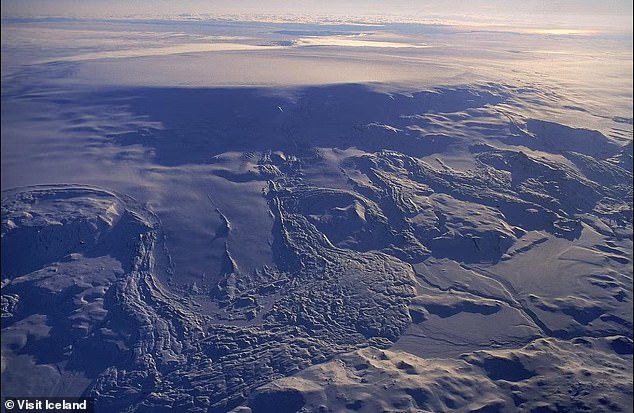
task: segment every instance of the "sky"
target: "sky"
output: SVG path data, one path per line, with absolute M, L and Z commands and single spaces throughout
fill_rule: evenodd
M 444 22 L 457 22 L 490 25 L 500 24 L 535 27 L 547 27 L 581 29 L 596 29 L 632 32 L 632 5 L 630 0 L 556 0 L 552 1 L 538 0 L 485 0 L 421 1 L 393 0 L 389 2 L 373 0 L 345 0 L 341 1 L 323 0 L 277 0 L 269 1 L 247 0 L 221 1 L 182 0 L 111 0 L 107 1 L 87 0 L 2 0 L 2 17 L 30 17 L 39 16 L 112 18 L 135 17 L 172 17 L 238 14 L 244 16 L 258 14 L 295 16 L 299 19 L 309 16 L 335 16 L 361 19 L 368 16 L 382 17 L 388 19 L 404 18 Z

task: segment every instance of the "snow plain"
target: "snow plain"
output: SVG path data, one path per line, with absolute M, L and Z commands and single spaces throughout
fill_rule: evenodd
M 559 35 L 414 24 L 364 25 L 213 21 L 13 19 L 2 23 L 2 396 L 81 395 L 96 397 L 99 412 L 238 412 L 449 411 L 482 412 L 632 411 L 632 35 L 605 34 Z

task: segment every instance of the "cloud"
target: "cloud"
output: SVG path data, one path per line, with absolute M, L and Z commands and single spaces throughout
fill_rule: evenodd
M 384 2 L 372 0 L 321 1 L 307 0 L 273 1 L 237 0 L 230 2 L 190 0 L 178 1 L 156 0 L 113 0 L 106 2 L 91 0 L 3 0 L 2 17 L 28 16 L 44 16 L 118 18 L 135 17 L 158 18 L 198 19 L 224 15 L 231 15 L 238 19 L 253 18 L 257 20 L 278 19 L 282 16 L 313 20 L 325 16 L 354 19 L 364 19 L 381 17 L 387 20 L 399 20 L 456 21 L 464 23 L 493 24 L 506 24 L 520 26 L 535 26 L 537 21 L 544 28 L 605 29 L 632 32 L 632 5 L 630 1 L 612 0 L 599 2 L 588 0 L 562 0 L 546 2 L 539 0 L 469 0 L 412 2 L 403 0 Z

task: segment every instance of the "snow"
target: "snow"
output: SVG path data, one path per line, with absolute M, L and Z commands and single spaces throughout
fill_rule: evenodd
M 393 24 L 325 27 L 313 24 L 107 20 L 58 22 L 37 19 L 2 23 L 2 395 L 87 395 L 97 398 L 97 411 L 392 411 L 544 411 L 550 410 L 629 411 L 632 404 L 632 113 L 631 40 L 595 33 L 573 36 L 523 32 L 462 32 L 456 28 Z

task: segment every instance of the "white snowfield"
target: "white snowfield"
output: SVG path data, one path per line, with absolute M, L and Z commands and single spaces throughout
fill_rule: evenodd
M 387 24 L 372 25 L 102 20 L 6 20 L 2 29 L 2 396 L 95 396 L 97 412 L 513 412 L 632 411 L 632 42 L 613 34 L 560 35 L 547 32 L 464 32 L 454 27 Z

